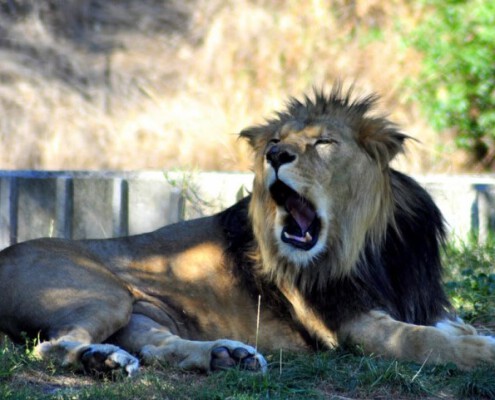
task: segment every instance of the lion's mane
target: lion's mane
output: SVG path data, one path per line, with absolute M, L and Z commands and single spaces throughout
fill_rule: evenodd
M 441 276 L 440 248 L 445 238 L 444 222 L 440 212 L 427 192 L 411 178 L 390 168 L 387 163 L 401 150 L 403 142 L 407 137 L 398 131 L 397 127 L 382 116 L 370 116 L 377 99 L 374 95 L 354 100 L 350 92 L 344 93 L 339 86 L 328 95 L 316 92 L 314 100 L 306 97 L 303 103 L 292 98 L 286 110 L 264 124 L 243 131 L 240 135 L 248 139 L 256 151 L 255 180 L 252 197 L 223 212 L 222 217 L 227 237 L 231 238 L 229 252 L 234 270 L 252 284 L 252 292 L 265 292 L 268 306 L 279 307 L 282 297 L 276 288 L 283 285 L 299 291 L 330 328 L 335 329 L 361 312 L 382 309 L 398 320 L 423 325 L 432 324 L 452 309 L 442 289 Z M 349 199 L 349 216 L 343 217 L 328 238 L 329 244 L 324 253 L 315 258 L 309 266 L 298 265 L 279 256 L 273 241 L 273 208 L 270 204 L 270 196 L 260 180 L 263 155 L 262 135 L 275 131 L 288 122 L 306 126 L 315 123 L 324 123 L 328 120 L 351 127 L 361 150 L 374 160 L 376 167 L 372 182 L 365 182 L 359 174 L 353 176 L 354 199 Z M 359 218 L 373 218 L 363 235 Z

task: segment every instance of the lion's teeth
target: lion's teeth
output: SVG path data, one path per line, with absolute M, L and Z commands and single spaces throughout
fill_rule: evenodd
M 286 232 L 284 232 L 284 235 L 287 239 L 296 240 L 300 242 L 306 242 L 304 243 L 310 242 L 312 241 L 312 237 L 310 233 L 308 232 L 307 231 L 304 237 L 292 235 Z

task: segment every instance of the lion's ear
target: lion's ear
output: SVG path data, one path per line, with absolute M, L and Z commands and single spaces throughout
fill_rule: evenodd
M 255 126 L 253 127 L 249 127 L 241 131 L 239 134 L 240 137 L 243 138 L 247 139 L 249 144 L 255 149 L 257 149 L 261 144 L 263 139 L 266 135 L 266 127 L 262 126 Z
M 390 161 L 398 154 L 404 152 L 404 144 L 405 140 L 411 138 L 397 130 L 397 127 L 385 119 L 378 118 L 376 119 L 367 119 L 360 127 L 358 137 L 358 141 L 370 156 L 374 159 L 383 167 L 387 166 Z

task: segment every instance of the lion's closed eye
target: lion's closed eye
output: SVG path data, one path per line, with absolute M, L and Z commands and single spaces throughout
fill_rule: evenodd
M 321 139 L 317 139 L 314 143 L 314 146 L 320 146 L 336 144 L 338 143 L 337 140 L 336 140 L 332 138 L 319 138 Z

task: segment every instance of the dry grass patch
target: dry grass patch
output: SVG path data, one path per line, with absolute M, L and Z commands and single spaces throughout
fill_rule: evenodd
M 336 78 L 356 83 L 364 91 L 376 91 L 384 95 L 382 107 L 411 134 L 425 144 L 412 146 L 411 154 L 400 166 L 416 172 L 435 169 L 445 171 L 457 168 L 459 162 L 439 151 L 440 139 L 420 116 L 416 105 L 410 103 L 404 80 L 417 75 L 420 59 L 415 52 L 404 46 L 403 38 L 422 16 L 422 8 L 404 0 L 392 2 L 308 1 L 297 0 L 282 2 L 267 0 L 253 1 L 192 0 L 185 2 L 93 0 L 11 0 L 0 4 L 0 55 L 2 59 L 0 72 L 0 168 L 55 169 L 103 169 L 194 168 L 205 170 L 249 170 L 251 163 L 249 151 L 237 140 L 236 133 L 280 108 L 289 95 L 298 96 L 315 86 L 330 86 Z

